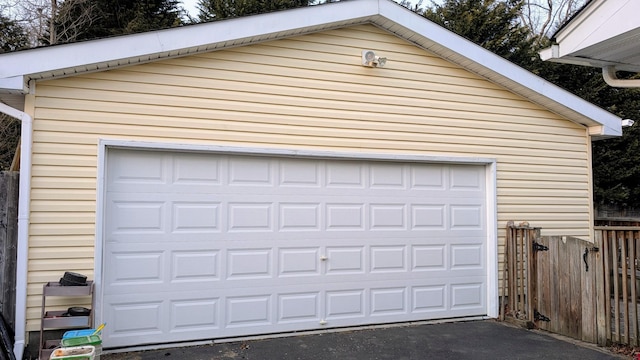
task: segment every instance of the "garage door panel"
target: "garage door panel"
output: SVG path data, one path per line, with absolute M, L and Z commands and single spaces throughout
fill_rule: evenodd
M 480 244 L 454 244 L 450 245 L 451 261 L 451 269 L 482 269 L 484 265 L 484 247 Z
M 370 290 L 370 314 L 374 316 L 401 315 L 409 313 L 409 304 L 407 294 L 408 289 L 405 287 L 386 287 L 384 288 L 375 288 Z
M 219 233 L 221 230 L 221 204 L 216 201 L 204 202 L 206 201 L 181 201 L 179 202 L 173 202 L 171 211 L 172 215 L 171 228 L 172 233 L 194 233 L 198 234 L 209 233 Z
M 450 205 L 450 229 L 454 230 L 457 229 L 482 229 L 484 225 L 483 223 L 484 213 L 482 206 L 478 204 L 468 205 L 456 205 Z
M 322 179 L 320 163 L 316 162 L 310 162 L 305 160 L 285 159 L 280 159 L 279 164 L 279 186 L 290 191 L 292 187 L 315 188 L 320 188 Z
M 215 296 L 208 297 L 201 292 L 196 294 L 189 292 L 183 294 L 182 298 L 170 299 L 159 301 L 150 297 L 140 296 L 121 296 L 110 299 L 112 310 L 106 320 L 111 328 L 108 337 L 113 346 L 122 346 L 131 345 L 132 338 L 139 343 L 160 343 L 170 341 L 184 341 L 204 338 L 203 334 L 219 333 L 224 327 L 220 310 L 222 306 L 220 298 Z
M 285 158 L 214 154 L 117 150 L 108 154 L 105 211 L 103 298 L 103 319 L 111 324 L 102 335 L 105 347 L 247 335 L 347 326 L 486 314 L 486 241 L 485 170 L 483 166 Z
M 411 309 L 412 313 L 417 314 L 433 312 L 445 313 L 448 309 L 447 308 L 448 299 L 447 295 L 447 284 L 437 284 L 414 286 L 411 290 Z
M 147 201 L 121 200 L 111 202 L 109 211 L 110 217 L 106 220 L 114 226 L 109 230 L 111 234 L 143 233 L 152 234 L 165 234 L 167 224 L 165 218 L 167 203 L 160 201 Z
M 445 230 L 447 222 L 446 221 L 447 217 L 446 206 L 443 204 L 428 204 L 424 203 L 416 204 L 415 203 L 410 206 L 410 218 L 412 230 L 423 230 L 427 231 L 438 230 Z
M 182 300 L 174 300 L 169 302 L 170 312 L 170 318 L 169 333 L 201 332 L 208 332 L 221 329 L 220 320 L 220 299 L 215 296 L 210 298 L 190 298 Z
M 224 165 L 225 161 L 219 158 L 210 156 L 206 154 L 182 154 L 178 153 L 170 158 L 173 161 L 170 181 L 172 185 L 177 186 L 182 189 L 181 185 L 185 185 L 192 188 L 199 186 L 209 188 L 212 186 L 220 185 L 222 180 L 220 167 Z
M 163 252 L 157 251 L 147 251 L 141 252 L 127 251 L 109 253 L 104 267 L 108 270 L 104 280 L 110 289 L 105 293 L 115 293 L 125 291 L 121 288 L 137 288 L 158 289 L 164 285 L 166 277 L 164 269 L 165 260 Z
M 201 250 L 195 251 L 184 250 L 171 252 L 171 274 L 170 279 L 172 283 L 184 282 L 188 283 L 201 282 L 208 282 L 220 280 L 222 275 L 220 256 L 220 250 Z
M 318 276 L 321 274 L 320 269 L 320 247 L 307 247 L 303 248 L 278 248 L 278 277 L 303 277 Z
M 163 323 L 166 318 L 163 314 L 168 314 L 167 310 L 164 305 L 166 301 L 154 299 L 144 299 L 144 297 L 140 297 L 129 301 L 125 299 L 113 299 L 110 304 L 111 308 L 107 322 L 112 329 L 108 337 L 116 339 L 120 337 L 143 336 L 161 336 L 166 330 Z
M 227 328 L 244 327 L 255 327 L 266 326 L 272 324 L 272 294 L 263 294 L 265 295 L 243 296 L 227 296 L 225 306 L 226 321 L 225 325 Z
M 371 246 L 369 258 L 370 260 L 370 272 L 373 273 L 398 272 L 406 272 L 409 268 L 409 263 L 407 255 L 406 246 L 402 245 L 394 246 L 390 246 Z
M 449 167 L 449 186 L 451 190 L 473 191 L 481 193 L 484 192 L 485 174 L 482 168 L 478 167 Z
M 357 246 L 333 246 L 327 247 L 325 251 L 327 260 L 325 260 L 326 264 L 326 274 L 333 276 L 353 274 L 365 274 L 365 247 L 361 245 Z
M 361 189 L 365 188 L 365 183 L 364 164 L 359 162 L 341 161 L 328 162 L 326 164 L 325 174 L 326 173 L 325 185 L 327 188 L 340 189 Z
M 237 279 L 261 279 L 273 277 L 273 254 L 270 248 L 262 249 L 231 249 L 227 251 L 226 258 L 226 279 L 230 280 Z
M 345 231 L 349 230 L 354 231 L 361 231 L 365 229 L 365 205 L 357 202 L 351 203 L 346 202 L 346 198 L 342 200 L 345 202 L 339 203 L 326 203 L 326 230 L 331 231 Z
M 365 303 L 365 289 L 348 289 L 346 290 L 330 290 L 325 293 L 326 311 L 325 319 L 329 321 L 340 319 L 344 320 L 345 319 L 364 318 L 366 314 Z
M 482 282 L 475 283 L 469 283 L 451 284 L 451 310 L 476 309 L 481 308 L 484 304 L 484 292 L 483 290 L 484 286 Z
M 447 186 L 446 168 L 439 164 L 420 164 L 420 166 L 410 166 L 410 187 L 413 189 L 427 191 L 431 191 L 435 190 L 437 192 L 445 189 Z
M 321 293 L 318 291 L 312 291 L 310 292 L 298 292 L 278 294 L 277 299 L 277 322 L 280 324 L 287 324 L 305 322 L 318 325 L 321 320 Z
M 159 156 L 155 152 L 145 151 L 130 152 L 125 150 L 111 149 L 109 152 L 109 160 L 107 163 L 107 171 L 109 174 L 107 181 L 107 186 L 115 191 L 122 187 L 128 189 L 133 185 L 143 185 L 162 184 L 166 182 L 168 174 L 166 172 L 167 168 L 165 164 L 167 157 Z
M 279 203 L 279 225 L 278 227 L 279 231 L 322 231 L 321 216 L 321 209 L 322 207 L 320 203 L 306 203 L 300 202 L 282 203 Z
M 228 175 L 226 178 L 230 187 L 239 186 L 257 186 L 261 187 L 265 186 L 274 187 L 275 169 L 272 162 L 261 158 L 245 157 L 234 157 L 228 159 Z
M 443 243 L 437 243 L 433 244 L 421 244 L 413 245 L 411 251 L 412 271 L 442 271 L 446 270 L 447 263 L 445 254 L 447 253 L 447 246 Z

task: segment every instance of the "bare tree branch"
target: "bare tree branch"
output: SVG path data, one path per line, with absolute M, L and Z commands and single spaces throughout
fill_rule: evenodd
M 586 3 L 586 0 L 526 0 L 522 9 L 523 14 L 520 17 L 524 25 L 530 28 L 531 32 L 536 35 L 538 43 L 545 38 L 550 36 L 553 31 L 566 21 L 578 10 Z

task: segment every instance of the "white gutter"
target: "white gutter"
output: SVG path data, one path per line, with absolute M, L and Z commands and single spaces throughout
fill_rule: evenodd
M 603 78 L 607 84 L 613 87 L 628 88 L 640 88 L 640 79 L 619 79 L 616 74 L 616 70 L 614 66 L 604 66 L 602 69 L 602 74 Z
M 29 227 L 31 170 L 32 138 L 33 121 L 31 116 L 23 112 L 0 102 L 0 112 L 17 119 L 21 121 L 21 142 L 19 196 L 18 213 L 18 232 L 17 253 L 16 276 L 16 296 L 15 319 L 15 339 L 13 352 L 16 359 L 22 359 L 25 346 L 26 322 L 27 278 Z

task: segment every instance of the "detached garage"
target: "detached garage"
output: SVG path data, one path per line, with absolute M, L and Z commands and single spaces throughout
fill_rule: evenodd
M 42 285 L 70 270 L 88 275 L 95 285 L 94 322 L 108 324 L 103 334 L 104 348 L 111 348 L 421 320 L 497 317 L 499 273 L 506 221 L 529 221 L 547 234 L 592 238 L 591 141 L 621 135 L 621 120 L 388 0 L 354 0 L 152 32 L 28 50 L 0 55 L 0 111 L 23 120 L 16 326 L 16 353 L 21 355 L 29 334 L 39 331 Z M 386 59 L 385 65 L 366 59 L 368 51 Z M 74 304 L 59 301 L 60 309 Z

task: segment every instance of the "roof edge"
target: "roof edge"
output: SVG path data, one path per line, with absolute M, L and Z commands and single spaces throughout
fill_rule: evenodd
M 166 57 L 181 56 L 214 49 L 222 43 L 225 47 L 238 46 L 256 42 L 257 36 L 263 41 L 277 38 L 280 33 L 298 30 L 303 34 L 306 29 L 325 26 L 326 29 L 348 23 L 359 23 L 366 22 L 368 17 L 379 14 L 378 1 L 355 1 L 345 1 L 286 10 L 288 15 L 284 18 L 281 11 L 196 24 L 180 27 L 92 40 L 23 50 L 0 55 L 0 79 L 85 66 L 97 69 L 95 64 L 112 63 L 112 66 L 125 65 L 160 59 Z M 40 61 L 45 53 L 48 61 Z M 131 61 L 125 64 L 117 60 L 127 60 Z M 308 13 L 312 7 L 313 17 Z M 222 25 L 225 31 L 219 31 Z M 264 29 L 270 29 L 266 34 Z
M 622 136 L 621 118 L 540 77 L 472 42 L 430 21 L 421 21 L 422 17 L 407 17 L 405 11 L 410 11 L 385 1 L 381 5 L 381 15 L 397 24 L 419 34 L 428 34 L 428 38 L 432 45 L 422 46 L 446 59 L 480 75 L 564 117 L 588 128 L 602 125 L 602 130 L 592 133 L 593 136 Z
M 622 132 L 620 118 L 581 98 L 551 83 L 468 40 L 389 0 L 351 0 L 287 10 L 284 17 L 282 11 L 150 32 L 69 44 L 27 50 L 0 55 L 0 81 L 14 82 L 21 75 L 28 79 L 70 75 L 82 72 L 95 71 L 171 57 L 183 56 L 200 52 L 245 45 L 348 26 L 371 23 L 445 59 L 485 78 L 569 120 L 589 128 L 602 125 L 601 130 L 591 132 L 593 136 L 620 136 Z M 46 62 L 38 61 L 44 57 L 52 60 Z

